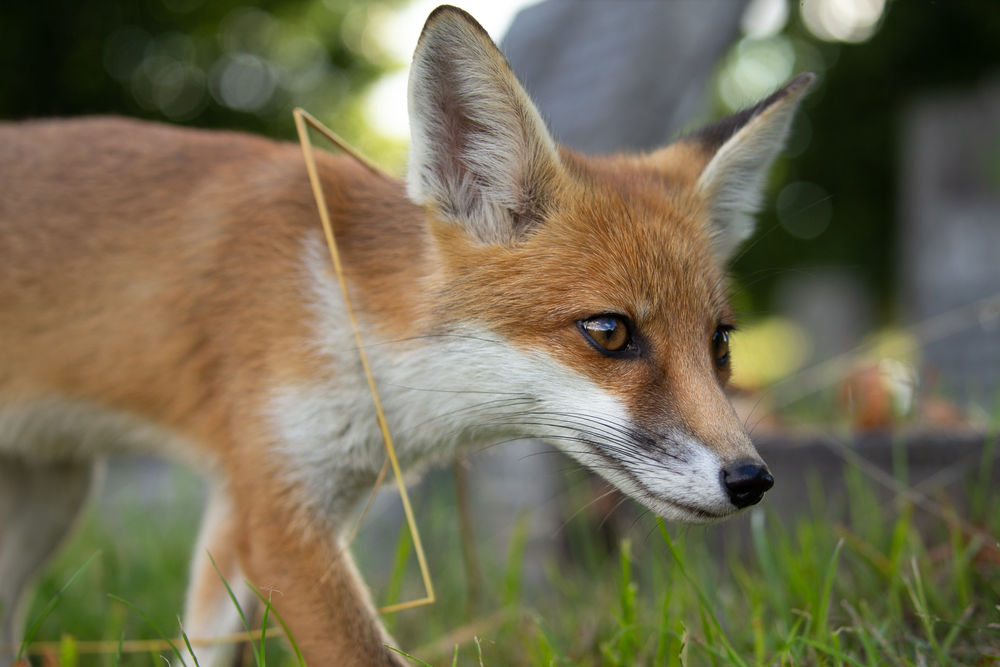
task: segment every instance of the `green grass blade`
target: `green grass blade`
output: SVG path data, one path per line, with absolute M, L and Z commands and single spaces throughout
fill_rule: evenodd
M 262 665 L 266 664 L 265 645 L 266 647 L 266 635 L 271 607 L 270 597 L 265 603 L 265 606 L 261 623 L 261 634 L 259 642 L 260 662 Z
M 976 608 L 970 604 L 965 610 L 957 622 L 953 623 L 951 628 L 941 643 L 942 652 L 948 656 L 952 646 L 957 639 L 962 630 L 968 630 L 966 623 L 973 613 Z
M 148 615 L 135 605 L 121 597 L 109 593 L 108 597 L 126 606 L 139 614 L 142 618 L 153 630 L 158 637 L 164 640 L 182 665 L 186 665 L 183 656 L 177 647 L 171 640 Z
M 913 512 L 912 504 L 907 503 L 902 508 L 899 516 L 893 528 L 891 539 L 888 559 L 890 568 L 886 575 L 889 585 L 887 597 L 891 617 L 898 618 L 902 615 L 901 590 L 903 583 L 902 573 L 907 544 L 913 532 L 912 516 Z
M 423 667 L 433 667 L 433 666 L 401 650 L 386 644 L 383 645 L 390 650 L 399 654 L 415 662 Z
M 119 638 L 115 654 L 113 660 L 113 667 L 118 667 L 121 659 L 123 643 L 125 638 L 124 632 L 119 635 Z
M 28 647 L 34 640 L 41 625 L 56 607 L 64 594 L 99 555 L 101 551 L 97 551 L 92 554 L 67 580 L 58 590 L 28 628 L 19 647 L 15 662 L 21 661 Z
M 833 635 L 827 628 L 831 595 L 838 562 L 844 543 L 843 537 L 837 543 L 828 565 L 816 612 L 813 636 L 817 641 L 824 641 Z
M 240 604 L 236 596 L 219 568 L 210 552 L 206 552 L 212 565 L 226 589 L 229 596 L 233 604 L 237 611 L 243 625 L 248 635 L 251 631 L 250 625 Z M 254 648 L 254 644 L 252 639 L 248 639 L 251 646 L 251 652 L 258 667 L 262 667 L 258 653 Z
M 717 621 L 714 616 L 710 619 L 705 607 L 703 604 L 698 606 L 698 613 L 704 638 L 704 644 L 701 648 L 711 647 L 715 645 L 715 631 L 719 626 Z M 715 657 L 726 657 L 715 650 L 711 648 L 710 653 L 712 657 L 711 664 L 715 667 L 717 664 Z
M 790 653 L 792 648 L 799 640 L 799 633 L 805 621 L 804 616 L 798 616 L 792 625 L 787 634 L 782 645 L 775 651 L 774 659 L 769 661 L 762 661 L 757 664 L 783 664 L 780 659 L 781 654 L 786 653 Z
M 740 665 L 745 667 L 747 663 L 742 658 L 734 649 L 729 640 L 723 631 L 710 601 L 707 596 L 684 565 L 684 561 L 669 534 L 662 518 L 657 517 L 656 521 L 662 537 L 683 577 L 689 582 L 701 603 L 701 609 L 707 613 L 713 627 L 725 649 L 726 656 L 732 664 Z
M 287 624 L 279 612 L 272 607 L 271 614 L 276 618 L 284 633 L 286 639 L 292 648 L 300 667 L 306 667 L 306 663 L 299 647 Z M 244 580 L 246 584 L 259 599 L 267 605 L 269 600 L 256 588 L 252 582 Z
M 536 645 L 538 652 L 537 660 L 533 664 L 542 664 L 546 665 L 565 664 L 569 663 L 562 648 L 556 642 L 556 641 L 546 629 L 546 626 L 542 618 L 536 614 L 532 614 L 531 618 L 536 630 Z
M 997 424 L 992 425 L 986 438 L 978 468 L 978 475 L 970 491 L 970 512 L 973 520 L 984 520 L 988 518 L 986 514 L 989 499 L 992 495 L 995 487 L 992 474 L 998 447 L 1000 443 L 1000 420 Z M 1000 418 L 1000 408 L 995 414 Z
M 936 635 L 934 628 L 935 619 L 931 613 L 924 588 L 923 581 L 916 558 L 911 558 L 911 566 L 913 577 L 906 584 L 916 615 L 919 619 L 929 643 L 937 658 L 939 664 L 944 664 L 948 662 Z
M 660 612 L 658 633 L 654 664 L 659 665 L 669 665 L 679 664 L 679 657 L 683 645 L 679 638 L 683 631 L 683 621 L 677 621 L 681 632 L 676 632 L 671 629 L 674 620 L 671 614 L 671 598 L 669 585 L 663 596 Z
M 182 626 L 181 635 L 184 642 L 188 652 L 194 662 L 195 667 L 200 667 L 197 657 L 190 642 L 186 631 L 184 631 Z M 120 651 L 120 645 L 119 648 Z
M 639 649 L 639 639 L 636 632 L 636 620 L 637 616 L 636 603 L 638 588 L 631 576 L 631 542 L 626 539 L 621 541 L 620 562 L 620 574 L 621 578 L 619 602 L 621 609 L 621 630 L 618 636 L 618 651 L 622 656 L 635 656 Z
M 406 567 L 412 548 L 412 539 L 408 524 L 404 523 L 400 528 L 396 543 L 393 562 L 388 583 L 383 598 L 385 607 L 394 604 L 400 600 L 405 578 Z M 398 615 L 394 614 L 386 616 L 383 622 L 386 629 L 390 634 L 394 631 Z
M 865 654 L 868 667 L 873 667 L 880 664 L 879 652 L 873 641 L 869 629 L 858 611 L 848 601 L 843 601 L 842 605 L 847 612 L 851 619 L 854 632 L 854 636 L 856 636 L 861 644 Z
M 476 646 L 479 665 L 479 667 L 485 667 L 482 651 L 482 648 L 480 640 L 478 636 L 474 636 L 474 641 Z
M 511 535 L 508 553 L 507 564 L 503 580 L 502 606 L 507 607 L 517 604 L 520 598 L 522 569 L 529 528 L 530 526 L 529 515 L 526 511 L 522 511 L 517 518 Z
M 858 667 L 867 667 L 862 663 L 855 658 L 845 653 L 837 647 L 829 646 L 819 641 L 810 638 L 802 637 L 799 641 L 810 646 L 815 649 L 835 659 L 838 664 L 849 664 Z

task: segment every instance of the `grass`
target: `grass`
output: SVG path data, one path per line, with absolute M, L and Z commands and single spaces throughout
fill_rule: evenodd
M 452 490 L 440 484 L 423 488 L 414 498 L 440 602 L 435 605 L 387 617 L 399 650 L 414 658 L 412 664 L 509 666 L 526 665 L 974 665 L 1000 662 L 1000 495 L 990 474 L 997 454 L 995 442 L 984 449 L 982 465 L 962 486 L 961 496 L 931 498 L 938 510 L 932 513 L 902 497 L 890 499 L 858 469 L 846 469 L 844 502 L 831 505 L 820 483 L 812 480 L 809 506 L 787 521 L 765 505 L 727 523 L 706 528 L 678 528 L 637 513 L 608 548 L 596 535 L 599 518 L 579 511 L 555 537 L 567 556 L 547 562 L 542 590 L 522 578 L 530 516 L 512 517 L 514 529 L 506 554 L 481 553 L 484 576 L 477 604 L 468 600 Z M 40 584 L 28 620 L 38 618 L 35 639 L 61 641 L 53 665 L 161 665 L 160 655 L 123 653 L 119 658 L 114 649 L 121 637 L 175 636 L 195 522 L 190 515 L 151 515 L 140 507 L 108 522 L 91 514 Z M 374 599 L 382 603 L 422 593 L 405 530 L 389 549 L 390 575 L 373 582 Z M 268 640 L 265 651 L 256 646 L 246 665 L 300 665 L 299 659 L 278 640 Z M 587 484 L 574 484 L 563 498 L 567 517 L 588 501 Z M 96 657 L 77 650 L 76 638 L 109 640 L 110 652 Z M 907 480 L 905 456 L 898 456 L 896 481 Z M 178 473 L 178 486 L 194 483 Z

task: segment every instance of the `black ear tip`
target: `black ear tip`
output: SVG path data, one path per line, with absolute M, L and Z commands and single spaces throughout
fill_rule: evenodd
M 798 94 L 803 93 L 813 86 L 818 77 L 815 73 L 809 72 L 803 72 L 792 78 L 782 89 L 788 94 Z

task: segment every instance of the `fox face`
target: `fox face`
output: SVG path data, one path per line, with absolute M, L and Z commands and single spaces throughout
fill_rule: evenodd
M 529 366 L 544 357 L 555 381 L 525 383 L 524 391 L 533 395 L 533 410 L 521 405 L 522 418 L 534 426 L 526 432 L 546 437 L 663 516 L 687 520 L 711 520 L 736 510 L 719 479 L 727 464 L 760 461 L 722 392 L 731 366 L 726 347 L 734 320 L 727 303 L 725 277 L 714 257 L 696 203 L 680 196 L 650 197 L 648 191 L 669 192 L 669 185 L 656 182 L 656 175 L 637 172 L 635 182 L 599 183 L 580 171 L 584 186 L 558 210 L 553 210 L 544 222 L 511 245 L 483 245 L 446 227 L 437 236 L 448 271 L 443 301 L 449 313 L 461 313 L 460 323 L 473 322 L 524 355 Z
M 526 436 L 546 438 L 663 517 L 694 522 L 714 521 L 758 501 L 774 482 L 723 393 L 732 366 L 727 344 L 735 323 L 726 298 L 725 262 L 750 232 L 766 172 L 785 138 L 797 101 L 813 79 L 802 75 L 760 104 L 648 155 L 588 158 L 556 145 L 501 54 L 483 30 L 460 9 L 441 8 L 429 18 L 414 56 L 410 85 L 412 143 L 408 195 L 427 211 L 436 259 L 434 326 L 440 331 L 463 332 L 485 340 L 483 356 L 494 354 L 509 395 L 522 398 L 494 419 Z

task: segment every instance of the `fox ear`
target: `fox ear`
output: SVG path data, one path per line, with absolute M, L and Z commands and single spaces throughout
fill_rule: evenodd
M 796 77 L 768 98 L 750 108 L 706 127 L 687 138 L 701 146 L 710 156 L 697 181 L 697 190 L 708 206 L 715 255 L 723 262 L 730 259 L 737 247 L 753 233 L 754 215 L 759 210 L 769 169 L 785 142 L 794 114 L 803 95 L 817 77 L 806 72 Z
M 511 70 L 508 63 L 482 27 L 467 12 L 444 5 L 430 14 L 415 51 L 409 79 L 409 106 L 411 142 L 407 187 L 410 198 L 446 220 L 459 224 L 482 243 L 511 243 L 545 216 L 549 190 L 561 169 L 556 147 L 539 114 Z

